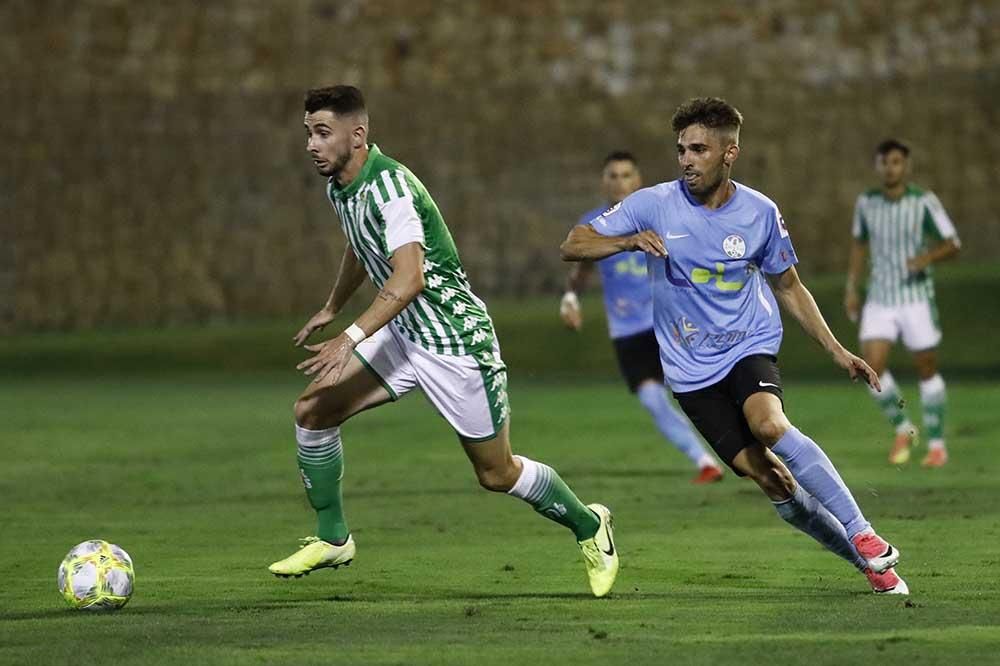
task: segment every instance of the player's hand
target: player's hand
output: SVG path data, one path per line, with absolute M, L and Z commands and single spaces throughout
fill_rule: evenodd
M 354 341 L 345 333 L 341 333 L 336 338 L 312 345 L 305 345 L 305 349 L 314 352 L 314 356 L 300 363 L 296 367 L 307 375 L 314 375 L 313 383 L 319 383 L 328 380 L 330 385 L 337 384 L 348 362 L 355 347 Z
M 926 269 L 931 263 L 926 254 L 913 257 L 907 260 L 907 266 L 908 270 L 911 275 L 917 275 Z
M 325 307 L 311 317 L 303 327 L 293 338 L 294 346 L 301 346 L 312 333 L 323 328 L 332 321 L 336 316 L 337 313 Z
M 628 239 L 630 247 L 626 249 L 642 251 L 653 255 L 660 258 L 667 258 L 667 251 L 663 242 L 659 235 L 649 230 L 645 230 L 629 237 Z
M 579 331 L 582 326 L 582 313 L 580 307 L 579 301 L 575 293 L 570 291 L 565 293 L 560 304 L 560 316 L 564 324 L 569 328 L 575 331 Z
M 846 314 L 849 320 L 854 323 L 858 323 L 860 312 L 860 299 L 856 289 L 849 289 L 845 291 L 844 300 L 844 306 Z
M 877 391 L 881 391 L 881 387 L 877 373 L 861 358 L 842 348 L 833 353 L 833 361 L 843 369 L 847 370 L 852 380 L 856 381 L 860 379 L 864 381 L 871 387 Z

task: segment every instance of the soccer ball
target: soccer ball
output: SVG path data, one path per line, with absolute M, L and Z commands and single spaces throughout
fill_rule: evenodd
M 76 609 L 93 610 L 117 610 L 124 606 L 133 594 L 134 572 L 131 558 L 121 547 L 102 540 L 90 540 L 78 544 L 66 555 L 58 569 L 58 586 L 61 593 L 70 606 Z

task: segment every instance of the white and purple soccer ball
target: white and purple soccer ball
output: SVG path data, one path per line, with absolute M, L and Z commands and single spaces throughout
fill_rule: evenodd
M 122 608 L 129 600 L 134 590 L 134 570 L 131 558 L 125 550 L 114 544 L 101 540 L 88 540 L 72 548 L 59 566 L 57 578 L 60 592 L 71 607 L 84 610 L 116 610 Z

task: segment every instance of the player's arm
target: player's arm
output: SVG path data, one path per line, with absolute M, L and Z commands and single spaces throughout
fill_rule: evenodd
M 668 255 L 665 246 L 659 235 L 649 230 L 643 230 L 635 234 L 616 236 L 605 236 L 598 232 L 590 224 L 575 226 L 560 247 L 561 259 L 567 261 L 598 260 L 621 252 L 632 251 L 642 251 L 664 259 Z
M 868 245 L 866 241 L 855 238 L 852 242 L 848 262 L 847 277 L 845 285 L 844 300 L 845 313 L 852 322 L 857 322 L 859 317 L 861 304 L 859 292 L 861 276 L 868 251 Z
M 424 288 L 425 282 L 423 268 L 424 250 L 420 242 L 410 242 L 396 249 L 390 259 L 393 270 L 371 304 L 350 327 L 335 338 L 315 345 L 306 345 L 305 348 L 316 354 L 296 367 L 309 375 L 315 375 L 314 382 L 319 382 L 328 377 L 333 384 L 338 381 L 354 349 L 362 340 L 379 330 L 410 304 Z
M 955 238 L 946 238 L 928 251 L 922 254 L 916 256 L 908 260 L 907 267 L 911 274 L 917 274 L 924 270 L 932 264 L 953 258 L 959 254 L 960 250 L 960 245 Z
M 366 277 L 366 273 L 363 266 L 356 256 L 349 243 L 345 247 L 338 274 L 333 288 L 324 306 L 314 315 L 310 319 L 294 337 L 293 341 L 296 346 L 301 346 L 312 333 L 323 328 L 332 321 L 360 286 Z
M 909 259 L 907 263 L 908 270 L 914 275 L 918 274 L 934 263 L 955 257 L 960 251 L 960 242 L 954 225 L 937 196 L 929 192 L 925 195 L 923 226 L 925 233 L 940 241 L 928 251 Z
M 589 277 L 593 271 L 593 262 L 589 260 L 584 260 L 573 264 L 567 277 L 566 289 L 560 304 L 560 315 L 564 324 L 574 330 L 579 330 L 582 326 L 582 313 L 578 296 L 586 287 Z
M 767 276 L 777 299 L 784 309 L 796 319 L 805 331 L 823 347 L 832 356 L 834 363 L 847 371 L 852 379 L 860 378 L 880 391 L 878 376 L 865 361 L 850 352 L 842 346 L 831 331 L 810 292 L 801 281 L 793 265 L 781 273 Z

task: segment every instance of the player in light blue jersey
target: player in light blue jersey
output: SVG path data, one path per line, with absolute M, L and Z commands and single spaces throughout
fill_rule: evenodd
M 894 570 L 900 551 L 875 534 L 834 466 L 817 444 L 790 423 L 783 410 L 781 380 L 776 361 L 782 336 L 779 302 L 849 375 L 878 387 L 876 372 L 837 341 L 793 266 L 798 262 L 786 227 L 776 205 L 764 195 L 729 178 L 740 151 L 738 143 L 742 116 L 733 106 L 718 98 L 696 98 L 680 106 L 672 120 L 683 178 L 639 190 L 588 224 L 573 229 L 560 249 L 565 260 L 597 260 L 626 251 L 646 252 L 653 286 L 654 324 L 666 377 L 684 411 L 716 452 L 738 475 L 750 477 L 772 501 L 781 517 L 857 567 L 877 593 L 908 594 L 907 586 Z
M 567 290 L 562 299 L 560 313 L 564 323 L 573 330 L 580 330 L 583 320 L 578 295 L 584 289 L 595 264 L 600 271 L 608 326 L 620 370 L 631 392 L 636 394 L 644 408 L 648 410 L 661 434 L 692 462 L 699 471 L 691 481 L 699 485 L 720 481 L 723 477 L 720 466 L 706 450 L 685 416 L 672 404 L 664 387 L 664 377 L 654 330 L 652 299 L 645 254 L 641 252 L 627 252 L 595 262 L 583 261 L 574 264 L 567 279 Z M 618 203 L 641 186 L 641 177 L 636 157 L 628 151 L 614 151 L 606 157 L 602 166 L 601 189 L 607 203 L 584 214 L 577 223 L 586 225 L 610 206 Z

